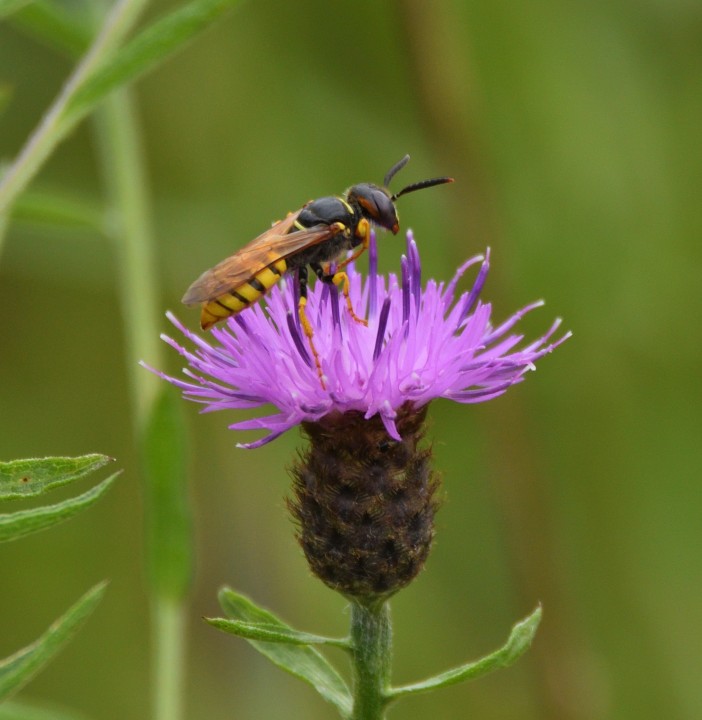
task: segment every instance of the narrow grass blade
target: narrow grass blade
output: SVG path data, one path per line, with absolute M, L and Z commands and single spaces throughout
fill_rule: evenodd
M 182 47 L 197 34 L 209 26 L 224 12 L 241 0 L 194 0 L 148 27 L 114 54 L 109 60 L 92 75 L 71 99 L 64 111 L 63 119 L 68 125 L 87 113 L 112 90 L 134 80 L 154 68 L 157 64 Z
M 79 17 L 78 12 L 71 13 L 59 0 L 34 0 L 30 2 L 24 2 L 11 18 L 12 24 L 43 44 L 65 54 L 70 58 L 77 59 L 88 47 L 91 40 L 91 33 L 89 23 Z M 83 12 L 83 18 L 90 18 L 90 14 Z
M 88 229 L 104 235 L 105 227 L 105 218 L 102 206 L 85 198 L 64 191 L 44 190 L 26 191 L 17 199 L 12 211 L 12 219 L 17 222 L 41 226 Z

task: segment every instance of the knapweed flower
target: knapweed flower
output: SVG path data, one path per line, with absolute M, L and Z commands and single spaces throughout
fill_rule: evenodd
M 535 362 L 562 342 L 570 333 L 550 342 L 561 321 L 557 319 L 543 336 L 519 349 L 523 336 L 510 331 L 527 312 L 543 304 L 540 300 L 520 310 L 496 328 L 491 323 L 491 305 L 478 299 L 489 269 L 489 257 L 476 256 L 461 266 L 447 285 L 430 280 L 422 288 L 420 256 L 411 233 L 407 234 L 407 256 L 402 258 L 402 278 L 378 276 L 375 238 L 371 243 L 368 279 L 364 281 L 352 265 L 348 269 L 351 299 L 356 313 L 368 320 L 368 327 L 352 320 L 333 287 L 319 282 L 310 290 L 306 312 L 314 328 L 314 342 L 321 359 L 325 383 L 322 387 L 308 347 L 295 316 L 294 283 L 285 280 L 271 291 L 265 306 L 262 302 L 212 329 L 209 341 L 190 331 L 169 313 L 169 319 L 195 347 L 193 352 L 167 336 L 162 337 L 187 360 L 186 381 L 157 373 L 181 389 L 186 398 L 206 405 L 203 412 L 250 409 L 272 405 L 278 409 L 275 413 L 230 424 L 232 430 L 267 430 L 268 435 L 239 447 L 257 448 L 303 422 L 315 422 L 332 413 L 361 412 L 367 420 L 378 414 L 391 438 L 400 440 L 396 422 L 399 409 L 406 404 L 419 408 L 440 397 L 462 403 L 477 403 L 499 396 L 535 367 Z M 471 290 L 456 297 L 457 283 L 469 267 L 482 263 Z
M 271 291 L 265 306 L 261 302 L 213 329 L 208 340 L 187 329 L 172 315 L 168 318 L 195 347 L 191 351 L 169 337 L 163 338 L 186 359 L 185 381 L 156 372 L 181 389 L 185 398 L 205 404 L 204 411 L 251 409 L 271 405 L 278 411 L 232 424 L 231 430 L 267 430 L 266 436 L 240 447 L 256 448 L 295 426 L 302 425 L 311 446 L 294 467 L 295 497 L 290 506 L 299 527 L 300 541 L 313 570 L 325 583 L 356 599 L 386 597 L 411 580 L 421 568 L 432 540 L 437 480 L 430 466 L 430 450 L 421 446 L 427 404 L 440 397 L 462 403 L 478 403 L 500 395 L 536 367 L 534 363 L 566 339 L 569 332 L 554 341 L 558 319 L 543 336 L 527 344 L 513 328 L 525 314 L 543 303 L 530 304 L 496 327 L 491 323 L 491 305 L 479 299 L 489 267 L 489 253 L 464 262 L 448 284 L 430 280 L 422 286 L 420 256 L 410 232 L 400 277 L 378 275 L 375 239 L 371 241 L 368 278 L 349 266 L 350 296 L 355 312 L 367 320 L 367 327 L 352 318 L 334 287 L 318 282 L 309 291 L 306 309 L 325 379 L 322 384 L 296 315 L 295 282 L 283 283 Z M 459 281 L 468 268 L 480 264 L 472 289 L 456 296 Z

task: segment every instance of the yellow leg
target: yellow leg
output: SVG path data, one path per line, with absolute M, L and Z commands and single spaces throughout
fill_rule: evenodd
M 335 272 L 331 279 L 334 284 L 342 290 L 349 313 L 353 320 L 367 327 L 367 321 L 357 315 L 354 310 L 350 295 L 350 283 L 347 273 L 343 271 L 343 268 L 356 259 L 368 248 L 370 240 L 370 223 L 364 218 L 359 221 L 356 231 L 356 236 L 361 239 L 361 243 L 357 250 L 349 257 L 337 264 L 337 272 Z M 324 271 L 328 274 L 328 265 Z
M 366 320 L 356 315 L 350 296 L 349 288 L 350 284 L 347 273 L 342 271 L 334 274 L 331 281 L 338 287 L 340 287 L 345 299 L 348 310 L 353 320 L 365 326 L 369 325 Z
M 361 238 L 361 243 L 357 250 L 350 256 L 338 264 L 337 267 L 340 270 L 358 258 L 364 252 L 368 249 L 370 238 L 370 223 L 363 217 L 359 222 L 356 232 L 357 237 Z
M 307 317 L 305 309 L 307 302 L 306 297 L 300 297 L 298 307 L 298 313 L 301 325 L 304 333 L 307 338 L 309 346 L 313 356 L 318 376 L 323 389 L 326 389 L 320 358 L 313 342 L 314 331 Z

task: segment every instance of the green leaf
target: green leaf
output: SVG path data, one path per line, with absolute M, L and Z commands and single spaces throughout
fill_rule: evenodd
M 101 206 L 84 198 L 62 191 L 28 191 L 22 194 L 14 205 L 12 211 L 12 218 L 17 221 L 44 225 L 83 228 L 89 228 L 99 233 L 104 233 L 105 224 L 103 210 Z
M 251 645 L 268 658 L 276 665 L 313 686 L 324 699 L 335 705 L 343 718 L 351 718 L 352 700 L 348 686 L 329 663 L 317 650 L 306 645 L 281 644 L 280 640 L 276 642 L 265 642 L 249 639 Z M 270 612 L 255 605 L 252 601 L 228 588 L 223 588 L 218 595 L 222 609 L 229 618 L 253 625 L 258 625 L 269 629 L 278 628 L 281 634 L 290 637 L 296 632 Z
M 438 688 L 452 685 L 479 677 L 499 668 L 507 667 L 514 663 L 530 646 L 540 622 L 542 613 L 541 606 L 538 606 L 532 614 L 514 626 L 506 643 L 502 648 L 477 661 L 463 665 L 418 683 L 391 689 L 387 694 L 390 700 L 409 695 L 426 692 Z
M 46 506 L 5 514 L 0 514 L 0 542 L 15 540 L 25 536 L 45 529 L 68 519 L 97 502 L 107 490 L 121 470 L 94 487 L 78 496 L 54 505 Z
M 48 46 L 66 54 L 76 60 L 89 46 L 91 39 L 90 25 L 83 19 L 91 15 L 83 11 L 82 18 L 78 17 L 77 13 L 71 13 L 59 2 L 51 2 L 47 0 L 35 0 L 31 3 L 23 2 L 12 18 L 12 23 L 37 40 Z
M 261 623 L 255 623 L 219 618 L 205 618 L 205 621 L 214 627 L 223 631 L 246 639 L 253 640 L 301 645 L 307 645 L 318 644 L 334 646 L 349 650 L 349 644 L 347 640 L 321 636 L 295 630 L 286 626 L 272 625 Z
M 76 711 L 50 706 L 41 705 L 24 701 L 10 701 L 0 703 L 0 720 L 86 720 L 86 716 Z
M 197 34 L 209 26 L 224 12 L 241 0 L 194 0 L 148 27 L 118 51 L 88 79 L 67 105 L 64 114 L 64 120 L 69 123 L 73 122 L 76 116 L 81 116 L 87 112 L 109 92 L 124 84 L 132 81 L 149 71 L 171 54 L 182 47 Z
M 154 404 L 145 430 L 142 449 L 146 484 L 148 573 L 153 590 L 158 595 L 181 599 L 189 589 L 192 573 L 192 549 L 191 522 L 187 492 L 187 438 L 181 403 L 178 395 L 172 392 L 172 388 L 164 386 Z
M 49 457 L 45 458 L 16 460 L 7 462 L 0 462 L 0 500 L 21 498 L 37 496 L 55 488 L 72 482 L 102 467 L 115 459 L 99 454 L 90 454 L 74 458 L 68 457 Z
M 86 618 L 91 614 L 104 594 L 106 583 L 103 582 L 95 586 L 87 593 L 59 619 L 53 623 L 45 633 L 33 643 L 6 659 L 0 662 L 0 700 L 19 689 L 40 669 L 53 658 L 56 653 L 72 638 Z

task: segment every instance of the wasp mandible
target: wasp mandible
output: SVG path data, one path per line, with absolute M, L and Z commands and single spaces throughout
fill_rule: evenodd
M 298 310 L 301 325 L 310 345 L 319 377 L 324 386 L 321 364 L 312 340 L 314 332 L 306 314 L 308 271 L 309 265 L 320 280 L 341 288 L 349 313 L 355 321 L 366 324 L 354 311 L 349 294 L 349 279 L 343 268 L 358 257 L 369 247 L 371 223 L 395 233 L 400 229 L 395 203 L 399 197 L 414 191 L 454 181 L 448 177 L 433 178 L 408 185 L 393 195 L 387 188 L 394 175 L 406 165 L 410 158 L 407 154 L 387 172 L 383 187 L 370 183 L 353 184 L 342 196 L 330 196 L 311 201 L 267 230 L 241 249 L 201 275 L 188 289 L 181 301 L 187 305 L 201 304 L 201 326 L 204 331 L 228 317 L 242 311 L 257 302 L 286 272 L 297 270 L 300 296 Z M 330 264 L 353 250 L 352 254 L 339 262 L 332 273 Z

